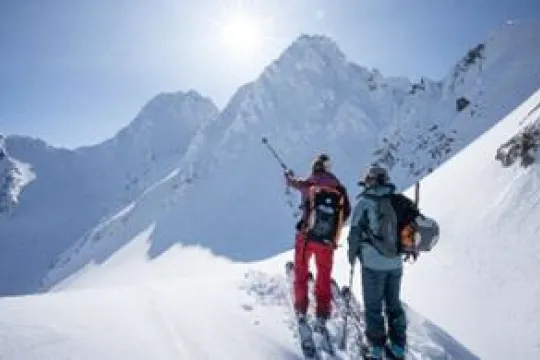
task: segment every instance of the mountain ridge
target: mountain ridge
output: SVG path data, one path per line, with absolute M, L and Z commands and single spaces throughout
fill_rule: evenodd
M 255 80 L 241 87 L 221 113 L 210 102 L 200 101 L 192 112 L 204 118 L 181 150 L 175 145 L 176 137 L 165 129 L 156 131 L 170 140 L 139 140 L 154 119 L 143 126 L 126 145 L 119 147 L 124 156 L 111 155 L 104 150 L 93 160 L 89 148 L 76 152 L 61 151 L 61 160 L 53 160 L 54 149 L 44 146 L 34 152 L 8 145 L 14 156 L 33 165 L 38 179 L 22 192 L 21 201 L 14 213 L 16 223 L 3 223 L 0 229 L 25 240 L 20 242 L 30 247 L 43 236 L 60 239 L 54 250 L 40 256 L 40 270 L 34 269 L 31 281 L 15 292 L 35 291 L 38 278 L 43 279 L 45 268 L 72 258 L 69 249 L 85 247 L 78 259 L 62 270 L 68 275 L 70 266 L 77 268 L 92 259 L 92 246 L 107 248 L 107 240 L 121 248 L 140 232 L 157 223 L 155 230 L 149 237 L 151 259 L 159 256 L 176 243 L 198 243 L 220 254 L 239 260 L 260 259 L 290 247 L 290 231 L 294 222 L 285 203 L 295 203 L 295 196 L 285 196 L 279 167 L 261 145 L 260 137 L 267 136 L 293 170 L 306 169 L 314 154 L 323 151 L 331 153 L 336 172 L 349 189 L 354 189 L 358 175 L 366 165 L 379 159 L 375 153 L 384 141 L 393 145 L 396 138 L 406 145 L 399 151 L 406 154 L 391 171 L 399 188 L 405 188 L 460 150 L 512 109 L 540 84 L 540 56 L 527 57 L 528 67 L 504 69 L 531 54 L 524 42 L 511 43 L 511 56 L 507 59 L 503 56 L 505 49 L 496 52 L 497 58 L 492 61 L 488 52 L 482 72 L 466 71 L 451 92 L 442 82 L 422 81 L 417 85 L 403 78 L 385 78 L 379 73 L 348 62 L 336 45 L 325 38 L 304 36 L 287 48 L 299 51 L 313 61 L 294 61 L 294 54 L 286 51 Z M 39 232 L 24 235 L 22 224 L 38 220 L 37 208 L 46 213 L 51 204 L 62 205 L 63 212 L 57 216 L 50 214 Z M 26 279 L 30 275 L 13 273 L 21 269 L 11 261 L 6 261 L 6 278 L 0 280 L 0 292 L 4 293 L 8 279 Z M 250 211 L 243 216 L 229 216 L 231 205 L 248 204 Z M 55 198 L 55 184 L 61 176 L 70 177 L 61 185 L 62 202 Z M 456 110 L 456 102 L 462 95 L 469 99 L 469 105 L 462 111 Z M 84 193 L 69 189 L 77 183 L 88 184 Z M 39 157 L 43 149 L 47 155 L 41 162 L 28 161 L 32 154 Z M 80 215 L 74 210 L 73 199 L 86 207 Z M 320 48 L 330 47 L 328 59 L 319 57 Z M 270 244 L 262 249 L 252 246 L 254 239 Z M 105 144 L 113 150 L 121 140 L 115 138 Z M 236 240 L 232 242 L 221 241 L 218 231 Z M 48 277 L 48 287 L 61 278 Z M 430 160 L 430 151 L 441 152 L 436 158 Z M 540 37 L 540 33 L 529 34 L 528 39 Z M 304 43 L 315 42 L 316 51 Z M 56 169 L 47 176 L 41 176 L 48 169 Z M 177 124 L 175 110 L 170 122 Z M 86 156 L 81 163 L 76 155 Z M 492 49 L 487 41 L 486 52 Z M 407 129 L 396 134 L 395 129 Z M 437 131 L 429 131 L 436 124 Z M 99 234 L 99 240 L 91 235 Z

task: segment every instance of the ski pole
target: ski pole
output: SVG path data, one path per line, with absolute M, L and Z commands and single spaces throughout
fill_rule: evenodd
M 420 197 L 419 199 L 420 193 L 420 181 L 417 181 L 415 184 L 414 203 L 417 208 L 418 208 Z M 407 253 L 404 259 L 404 262 L 407 262 L 411 264 L 415 262 L 418 256 L 418 252 L 415 250 L 414 254 L 410 253 Z M 411 260 L 412 257 L 412 262 Z
M 262 140 L 263 144 L 265 144 L 270 151 L 283 169 L 283 170 L 287 172 L 290 171 L 283 161 L 274 149 L 269 143 L 267 138 L 263 136 Z
M 420 183 L 418 180 L 415 185 L 415 197 L 414 201 L 416 206 L 418 207 L 419 203 Z
M 348 294 L 346 298 L 345 299 L 346 303 L 345 316 L 342 334 L 343 334 L 341 341 L 339 346 L 340 350 L 346 350 L 347 330 L 347 322 L 350 310 L 350 300 L 352 296 L 352 289 L 354 273 L 354 264 L 352 264 L 349 276 L 349 283 Z
M 274 157 L 278 162 L 284 171 L 288 174 L 293 175 L 293 171 L 287 167 L 281 158 L 274 149 L 269 143 L 267 138 L 263 136 L 262 140 L 263 144 L 265 144 Z M 287 203 L 293 210 L 293 217 L 296 218 L 297 216 L 294 211 L 294 205 L 291 200 L 288 200 Z M 285 191 L 286 196 L 292 195 L 291 194 L 290 188 L 287 184 Z

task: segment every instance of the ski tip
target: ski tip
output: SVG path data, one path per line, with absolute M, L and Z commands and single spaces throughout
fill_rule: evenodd
M 287 263 L 286 261 L 285 267 L 286 271 L 290 271 L 293 270 L 294 266 L 294 263 L 292 261 L 288 261 Z

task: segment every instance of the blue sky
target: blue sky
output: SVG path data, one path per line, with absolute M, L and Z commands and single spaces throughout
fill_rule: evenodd
M 490 31 L 502 25 L 506 20 L 540 18 L 540 0 L 268 0 L 264 1 L 186 0 L 24 0 L 16 1 L 0 0 L 0 132 L 23 134 L 42 138 L 54 145 L 72 147 L 96 143 L 114 135 L 120 128 L 130 122 L 147 100 L 159 92 L 194 89 L 214 100 L 219 107 L 223 107 L 239 86 L 253 79 L 301 33 L 325 34 L 333 38 L 352 61 L 365 66 L 379 68 L 384 75 L 399 75 L 417 79 L 424 75 L 439 80 L 468 48 L 485 39 Z M 223 43 L 222 28 L 239 12 L 246 13 L 257 22 L 264 37 L 261 48 L 255 52 L 242 54 Z

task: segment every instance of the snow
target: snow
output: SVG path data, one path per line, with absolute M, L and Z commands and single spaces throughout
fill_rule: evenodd
M 540 245 L 538 241 L 540 233 L 540 171 L 538 160 L 527 168 L 520 167 L 519 162 L 507 168 L 495 159 L 496 150 L 511 137 L 531 123 L 540 121 L 540 89 L 528 100 L 489 131 L 423 181 L 421 187 L 421 209 L 438 220 L 441 228 L 441 240 L 433 252 L 421 257 L 417 264 L 408 268 L 404 284 L 404 297 L 408 303 L 448 331 L 482 358 L 491 359 L 505 359 L 510 357 L 522 359 L 540 359 L 540 324 L 537 320 L 540 315 L 540 284 L 537 277 L 540 272 Z
M 116 137 L 96 146 L 81 148 L 74 151 L 54 148 L 39 140 L 16 136 L 5 138 L 5 146 L 12 159 L 31 166 L 36 179 L 23 188 L 19 184 L 20 199 L 7 220 L 0 217 L 0 238 L 4 241 L 0 255 L 0 294 L 32 293 L 36 291 L 42 278 L 49 270 L 55 259 L 100 222 L 114 216 L 152 186 L 174 172 L 175 166 L 190 144 L 191 138 L 200 126 L 215 120 L 218 110 L 212 102 L 193 91 L 185 93 L 161 94 L 150 100 L 130 125 L 119 131 Z
M 197 256 L 193 249 L 170 249 L 171 260 L 159 270 L 154 267 L 152 279 L 141 279 L 139 270 L 118 259 L 110 259 L 102 273 L 93 273 L 93 278 L 77 279 L 60 291 L 39 295 L 0 299 L 0 357 L 8 359 L 152 359 L 301 359 L 301 352 L 295 333 L 289 288 L 283 274 L 285 261 L 291 258 L 291 251 L 259 263 L 228 263 L 207 253 L 203 256 Z M 411 359 L 478 359 L 443 331 L 408 308 L 410 324 Z M 125 248 L 120 251 L 124 260 L 140 255 L 140 251 Z M 340 317 L 329 321 L 329 327 L 334 334 L 340 326 Z M 352 354 L 340 353 L 338 359 L 346 360 L 355 358 Z M 115 270 L 122 271 L 125 277 L 121 279 L 115 276 Z M 175 273 L 179 267 L 186 267 L 184 274 Z
M 162 284 L 156 282 L 139 288 L 119 288 L 103 290 L 91 290 L 3 300 L 0 306 L 2 315 L 0 345 L 2 355 L 10 359 L 148 359 L 228 359 L 249 358 L 256 359 L 294 358 L 293 354 L 298 354 L 290 333 L 278 330 L 283 328 L 283 315 L 278 307 L 269 307 L 263 311 L 249 311 L 250 298 L 246 292 L 240 291 L 240 284 L 223 276 L 215 275 L 211 278 L 193 278 Z M 217 302 L 216 293 L 221 295 Z
M 289 309 L 284 301 L 283 263 L 289 259 L 297 194 L 286 195 L 281 169 L 260 141 L 265 136 L 296 173 L 308 172 L 310 160 L 319 152 L 330 152 L 335 171 L 354 199 L 359 174 L 374 160 L 388 165 L 399 188 L 404 189 L 431 172 L 422 186 L 421 209 L 441 222 L 442 238 L 436 249 L 406 270 L 403 299 L 484 358 L 537 358 L 539 326 L 530 320 L 540 315 L 538 282 L 532 277 L 537 272 L 540 250 L 533 240 L 538 234 L 538 162 L 524 170 L 517 165 L 504 169 L 495 158 L 496 150 L 528 122 L 538 119 L 538 93 L 504 121 L 499 122 L 540 87 L 540 48 L 529 45 L 540 40 L 540 23 L 509 24 L 495 33 L 480 48 L 473 62 L 467 55 L 440 81 L 424 79 L 417 85 L 404 78 L 386 78 L 376 69 L 370 70 L 349 62 L 334 42 L 325 37 L 303 35 L 251 83 L 242 86 L 222 112 L 195 91 L 158 95 L 149 102 L 130 125 L 102 144 L 73 151 L 53 148 L 39 140 L 13 136 L 6 139 L 7 168 L 17 167 L 27 180 L 18 187 L 18 202 L 8 217 L 0 217 L 0 295 L 44 294 L 0 299 L 0 356 L 18 359 L 105 358 L 224 358 L 299 358 L 298 345 L 293 342 Z M 451 337 L 409 308 L 415 350 L 430 354 L 428 358 L 444 358 L 443 352 L 457 358 L 474 358 Z M 336 254 L 335 276 L 341 285 L 349 280 L 344 246 Z M 250 297 L 248 289 L 276 285 L 264 299 Z M 461 111 L 456 110 L 457 100 L 463 96 L 471 103 Z M 470 145 L 495 124 L 493 129 Z
M 422 89 L 409 95 L 412 85 L 404 79 L 394 78 L 386 79 L 376 70 L 371 71 L 349 63 L 333 42 L 321 36 L 302 36 L 255 81 L 242 87 L 216 120 L 205 123 L 196 133 L 173 175 L 156 182 L 123 206 L 131 206 L 130 211 L 122 211 L 122 206 L 83 234 L 55 260 L 55 266 L 42 284 L 44 290 L 92 262 L 96 253 L 109 257 L 147 228 L 155 224 L 147 255 L 154 260 L 175 245 L 198 245 L 212 249 L 214 253 L 238 261 L 260 260 L 285 250 L 290 243 L 289 233 L 294 224 L 289 204 L 296 204 L 297 196 L 286 196 L 280 167 L 260 141 L 265 136 L 293 170 L 307 172 L 311 159 L 321 151 L 331 154 L 335 172 L 348 188 L 351 196 L 355 195 L 358 176 L 370 162 L 381 159 L 392 167 L 391 173 L 399 188 L 404 188 L 435 169 L 510 112 L 540 86 L 540 50 L 527 46 L 532 39 L 540 38 L 540 31 L 528 25 L 501 29 L 485 43 L 482 57 L 465 67 L 460 66 L 459 81 L 455 81 L 454 70 L 438 86 L 425 78 Z M 469 107 L 459 113 L 456 109 L 456 99 L 463 95 L 471 100 Z M 506 42 L 507 30 L 514 36 L 523 33 L 529 42 Z

